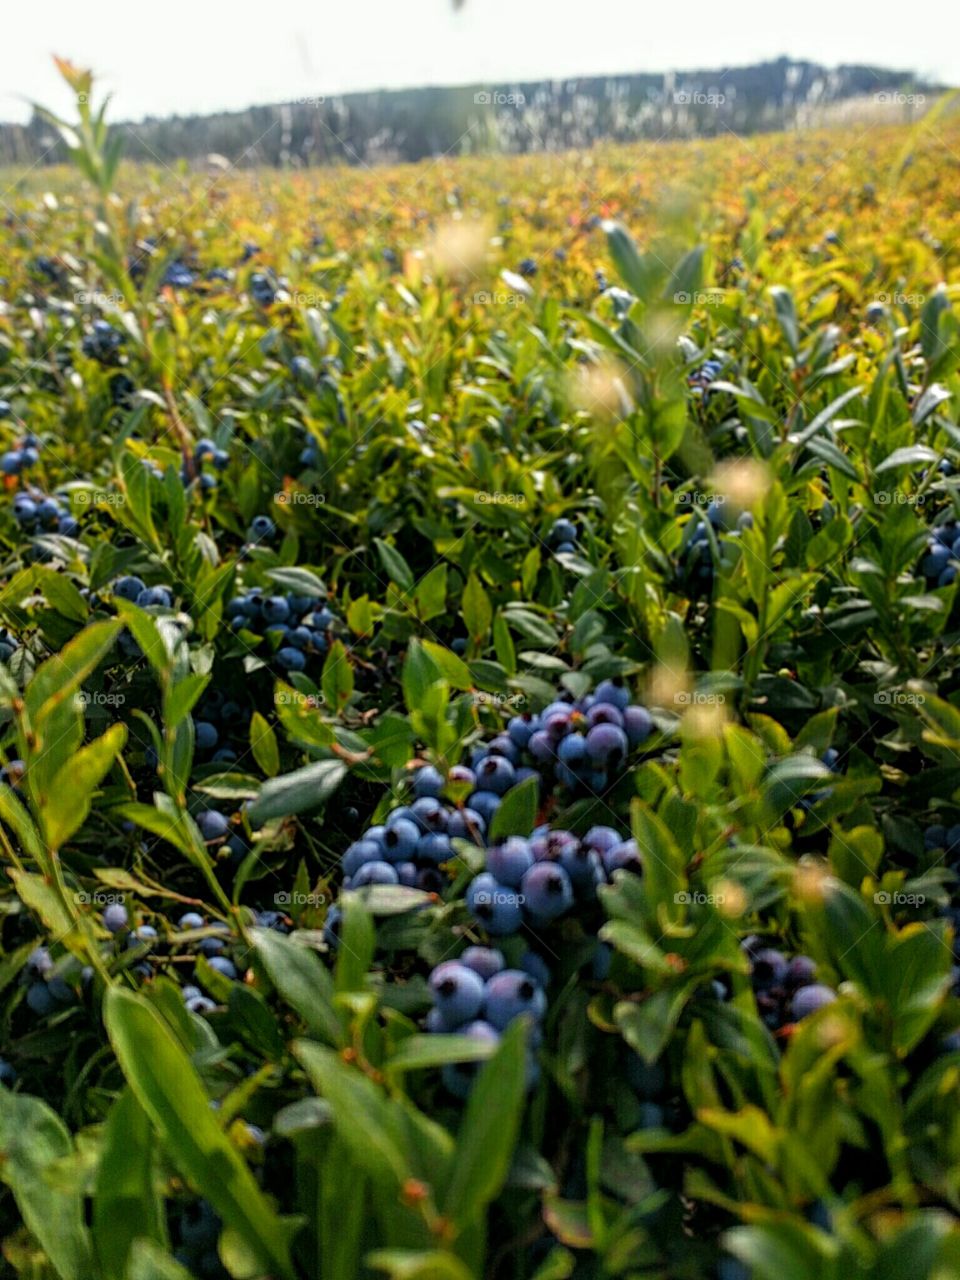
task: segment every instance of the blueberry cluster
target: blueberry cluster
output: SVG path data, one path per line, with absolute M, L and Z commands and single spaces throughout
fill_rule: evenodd
M 203 437 L 195 446 L 193 457 L 193 476 L 188 468 L 186 462 L 182 463 L 180 475 L 183 483 L 187 485 L 195 478 L 199 480 L 201 488 L 206 491 L 216 488 L 217 482 L 215 476 L 204 469 L 204 463 L 209 462 L 215 471 L 224 471 L 229 463 L 229 454 L 224 450 L 218 448 L 213 440 Z
M 722 361 L 712 358 L 705 361 L 688 376 L 688 384 L 695 396 L 703 397 L 705 404 L 709 397 L 708 386 L 717 379 L 723 367 Z
M 57 533 L 69 537 L 76 537 L 79 531 L 79 524 L 73 516 L 65 499 L 31 490 L 18 493 L 13 500 L 13 515 L 17 522 L 26 533 Z
M 549 981 L 549 974 L 541 960 L 532 954 L 521 960 L 529 967 L 507 968 L 501 951 L 473 945 L 459 959 L 442 962 L 431 973 L 428 983 L 435 1003 L 427 1017 L 426 1028 L 431 1033 L 455 1033 L 495 1045 L 503 1032 L 517 1018 L 527 1014 L 534 1024 L 527 1076 L 528 1087 L 534 1087 L 538 1076 L 538 1066 L 532 1052 L 539 1039 L 539 1028 L 547 1008 L 544 980 Z M 442 1070 L 442 1079 L 448 1090 L 460 1099 L 468 1096 L 479 1069 L 477 1062 L 447 1064 Z
M 921 562 L 920 569 L 929 587 L 942 587 L 950 585 L 956 578 L 960 563 L 960 527 L 956 519 L 951 519 L 934 528 L 928 543 L 928 549 Z
M 274 646 L 273 659 L 284 672 L 303 672 L 312 656 L 326 654 L 329 647 L 329 631 L 338 619 L 327 606 L 314 598 L 293 593 L 266 595 L 262 589 L 256 587 L 228 601 L 225 612 L 234 629 L 261 635 Z
M 147 586 L 142 579 L 134 575 L 126 575 L 115 579 L 111 586 L 112 593 L 119 598 L 136 604 L 141 608 L 158 607 L 168 609 L 172 607 L 173 597 L 172 589 L 165 585 Z
M 373 884 L 401 884 L 431 892 L 439 892 L 447 882 L 439 869 L 456 855 L 451 840 L 458 838 L 482 844 L 488 820 L 471 807 L 457 807 L 440 799 L 443 792 L 456 796 L 472 791 L 476 780 L 472 771 L 462 766 L 451 767 L 446 780 L 433 766 L 423 766 L 414 778 L 414 802 L 393 808 L 382 824 L 369 827 L 346 851 L 342 860 L 345 888 L 354 889 Z
M 715 569 L 707 522 L 717 534 L 726 533 L 735 538 L 745 529 L 752 526 L 753 520 L 751 512 L 740 512 L 732 528 L 723 499 L 714 499 L 707 508 L 706 520 L 700 519 L 690 525 L 681 554 L 681 577 L 691 590 L 708 590 L 712 585 Z
M 612 827 L 593 826 L 581 840 L 570 831 L 543 826 L 528 839 L 514 835 L 486 849 L 485 870 L 473 878 L 466 892 L 466 905 L 471 915 L 489 934 L 500 936 L 516 934 L 521 928 L 542 929 L 577 905 L 595 900 L 597 886 L 610 878 L 617 869 L 641 870 L 638 849 L 633 839 L 624 840 Z
M 76 1002 L 75 992 L 55 971 L 54 962 L 46 946 L 38 946 L 29 956 L 21 974 L 21 981 L 26 988 L 25 1002 L 30 1011 L 39 1017 L 48 1016 L 68 1007 Z
M 576 544 L 578 536 L 578 530 L 576 524 L 567 518 L 559 518 L 553 524 L 547 536 L 546 542 L 549 548 L 557 554 L 572 553 L 576 551 Z
M 759 1015 L 770 1030 L 778 1031 L 816 1012 L 837 998 L 835 989 L 816 981 L 816 963 L 809 957 L 800 954 L 790 959 L 778 949 L 762 945 L 761 940 L 752 936 L 745 939 L 741 945 L 751 962 L 751 981 Z
M 276 299 L 276 288 L 268 275 L 262 272 L 255 272 L 250 275 L 249 286 L 250 294 L 258 305 L 264 308 L 269 307 Z
M 120 350 L 124 340 L 123 334 L 106 321 L 96 319 L 91 330 L 84 335 L 81 346 L 84 355 L 106 366 L 113 366 L 119 363 Z
M 195 283 L 196 278 L 195 274 L 187 265 L 180 261 L 176 261 L 168 265 L 161 280 L 161 285 L 173 288 L 191 288 Z
M 242 738 L 244 727 L 250 722 L 250 708 L 245 708 L 235 699 L 227 696 L 221 689 L 210 686 L 194 713 L 195 748 L 198 754 L 210 758 L 213 764 L 232 765 L 239 759 L 240 751 L 245 747 Z
M 592 694 L 575 699 L 566 692 L 537 715 L 524 714 L 511 719 L 506 732 L 472 754 L 471 766 L 476 772 L 478 793 L 493 792 L 495 800 L 515 782 L 534 773 L 576 793 L 603 793 L 621 774 L 629 752 L 647 740 L 653 729 L 653 720 L 644 706 L 630 703 L 630 692 L 619 678 L 600 682 Z M 470 803 L 488 820 L 496 806 L 486 799 L 478 806 L 475 796 Z
M 18 475 L 23 471 L 35 466 L 39 460 L 40 440 L 35 434 L 29 433 L 16 443 L 13 448 L 4 452 L 0 458 L 0 469 L 6 475 Z

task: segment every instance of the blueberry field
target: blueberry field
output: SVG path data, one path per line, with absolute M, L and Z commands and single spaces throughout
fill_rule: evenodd
M 66 63 L 76 118 L 55 120 L 73 164 L 5 173 L 0 260 L 0 1274 L 13 1280 L 751 1280 L 948 1280 L 960 1273 L 960 603 L 960 126 L 947 105 L 902 125 L 308 171 L 123 162 L 97 83 Z

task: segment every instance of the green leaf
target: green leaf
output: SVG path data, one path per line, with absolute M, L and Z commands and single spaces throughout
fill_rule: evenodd
M 339 640 L 335 640 L 330 647 L 323 668 L 321 684 L 325 705 L 331 715 L 339 714 L 349 701 L 354 689 L 354 676 L 345 645 Z
M 471 573 L 463 592 L 461 613 L 471 640 L 475 643 L 482 642 L 486 636 L 492 620 L 493 612 L 489 598 L 478 577 Z
M 266 782 L 247 812 L 252 827 L 258 827 L 271 819 L 285 817 L 323 805 L 338 788 L 347 771 L 347 767 L 341 760 L 329 759 L 316 762 Z
M 481 1218 L 487 1206 L 499 1192 L 507 1176 L 517 1139 L 525 1091 L 527 1026 L 524 1019 L 517 1019 L 507 1029 L 494 1056 L 482 1068 L 472 1090 L 458 1135 L 449 1179 L 443 1199 L 443 1213 L 461 1229 Z
M 496 1046 L 490 1041 L 482 1041 L 475 1037 L 453 1034 L 415 1034 L 406 1038 L 387 1064 L 391 1073 L 442 1066 L 453 1063 L 461 1063 L 484 1060 L 492 1056 Z
M 410 591 L 414 583 L 413 573 L 409 565 L 401 553 L 378 537 L 374 541 L 382 564 L 390 579 L 400 587 L 402 591 Z
M 73 1155 L 73 1144 L 65 1125 L 45 1102 L 25 1094 L 15 1094 L 0 1086 L 0 1178 L 10 1189 L 25 1224 L 39 1242 L 61 1280 L 90 1280 L 95 1274 L 90 1237 L 84 1222 L 83 1199 L 79 1185 L 65 1189 L 50 1177 L 54 1164 Z
M 100 737 L 81 749 L 59 769 L 52 782 L 41 814 L 48 846 L 57 851 L 82 825 L 89 813 L 94 792 L 112 767 L 126 741 L 127 731 L 125 724 L 115 724 Z
M 111 649 L 121 628 L 120 621 L 111 620 L 91 624 L 65 645 L 61 651 L 46 661 L 38 668 L 25 693 L 26 709 L 35 730 L 54 708 L 73 698 L 85 681 Z
M 409 712 L 419 709 L 428 690 L 441 679 L 440 670 L 436 663 L 428 654 L 419 640 L 412 638 L 409 644 L 402 671 L 402 683 L 405 703 Z
M 144 1238 L 138 1238 L 133 1243 L 129 1256 L 125 1280 L 191 1280 L 191 1276 L 165 1249 L 161 1249 L 154 1241 Z
M 249 932 L 255 951 L 270 980 L 282 997 L 303 1019 L 311 1033 L 331 1045 L 339 1044 L 341 1035 L 340 1021 L 333 1006 L 334 986 L 328 970 L 312 950 L 296 942 L 296 935 L 284 936 L 272 930 L 256 928 Z
M 531 776 L 511 788 L 505 795 L 493 816 L 489 833 L 489 841 L 494 842 L 510 835 L 528 836 L 533 830 L 536 823 L 539 794 L 538 777 Z
M 472 1274 L 461 1260 L 451 1253 L 392 1249 L 376 1250 L 368 1256 L 367 1262 L 375 1268 L 386 1272 L 394 1280 L 473 1280 Z
M 278 774 L 280 767 L 279 749 L 275 733 L 266 718 L 256 710 L 252 715 L 249 733 L 250 744 L 255 761 L 264 773 L 271 778 Z
M 136 1237 L 146 1237 L 161 1245 L 167 1243 L 161 1204 L 154 1185 L 154 1141 L 148 1118 L 131 1090 L 127 1088 L 120 1092 L 110 1109 L 106 1122 L 93 1203 L 93 1236 L 99 1262 L 104 1275 L 124 1275 L 128 1254 Z
M 268 1203 L 241 1156 L 222 1129 L 195 1068 L 164 1020 L 142 995 L 115 986 L 106 993 L 104 1013 L 107 1032 L 122 1071 L 175 1166 L 217 1210 L 225 1224 L 237 1231 L 264 1267 L 289 1280 L 294 1280 L 289 1246 L 295 1226 L 281 1219 Z

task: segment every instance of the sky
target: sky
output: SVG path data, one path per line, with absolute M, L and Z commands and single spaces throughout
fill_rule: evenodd
M 901 68 L 953 85 L 960 84 L 960 40 L 943 38 L 952 0 L 803 0 L 796 24 L 785 23 L 792 7 L 769 0 L 467 0 L 456 6 L 452 0 L 279 0 L 273 5 L 244 0 L 169 0 L 149 5 L 133 0 L 13 0 L 4 7 L 0 65 L 0 120 L 27 120 L 31 101 L 66 110 L 68 97 L 51 64 L 53 53 L 95 70 L 103 87 L 114 93 L 113 119 L 140 120 L 146 115 L 191 114 L 366 89 L 443 84 L 481 84 L 635 71 L 659 71 L 738 66 L 783 55 L 826 63 L 859 62 Z

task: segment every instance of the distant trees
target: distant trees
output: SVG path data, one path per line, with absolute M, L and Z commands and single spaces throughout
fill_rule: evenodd
M 817 64 L 784 59 L 730 70 L 592 77 L 496 86 L 434 87 L 308 98 L 292 102 L 202 116 L 178 116 L 117 125 L 126 135 L 126 155 L 143 161 L 185 158 L 195 162 L 217 153 L 240 165 L 308 166 L 331 163 L 351 164 L 417 160 L 432 155 L 495 150 L 525 152 L 589 146 L 602 139 L 625 141 L 642 138 L 709 136 L 730 130 L 745 133 L 790 127 L 812 109 L 846 99 L 887 93 L 895 99 L 919 88 L 903 73 L 856 65 L 829 70 Z M 36 118 L 24 126 L 0 125 L 0 163 L 48 163 L 64 158 L 46 123 Z

